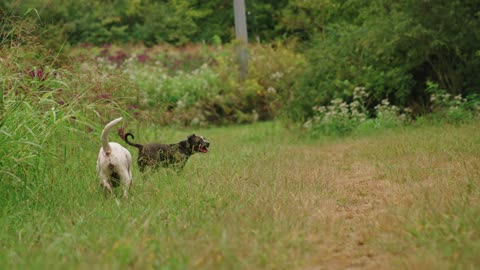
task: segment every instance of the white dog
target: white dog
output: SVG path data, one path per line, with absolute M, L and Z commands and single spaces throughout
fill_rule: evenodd
M 118 186 L 121 182 L 123 189 L 123 196 L 127 197 L 128 190 L 132 182 L 132 175 L 131 171 L 132 165 L 132 157 L 129 151 L 118 143 L 112 142 L 108 142 L 108 132 L 113 126 L 122 120 L 122 118 L 117 118 L 106 125 L 102 132 L 101 138 L 102 146 L 98 155 L 97 163 L 96 165 L 101 184 L 106 194 L 108 192 L 113 194 L 112 188 Z

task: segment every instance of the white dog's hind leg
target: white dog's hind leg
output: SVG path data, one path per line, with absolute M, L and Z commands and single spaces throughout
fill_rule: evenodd
M 102 186 L 105 193 L 105 195 L 112 194 L 113 194 L 113 190 L 111 186 L 109 177 L 110 176 L 106 175 L 102 170 L 99 174 L 101 181 L 100 181 Z
M 128 197 L 128 191 L 132 183 L 132 176 L 131 171 L 127 170 L 128 169 L 124 169 L 118 174 L 120 175 L 120 179 L 123 190 L 123 197 Z

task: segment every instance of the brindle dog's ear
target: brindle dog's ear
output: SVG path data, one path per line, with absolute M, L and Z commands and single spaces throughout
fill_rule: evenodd
M 188 136 L 188 140 L 189 139 L 196 137 L 196 134 L 190 134 L 192 135 Z

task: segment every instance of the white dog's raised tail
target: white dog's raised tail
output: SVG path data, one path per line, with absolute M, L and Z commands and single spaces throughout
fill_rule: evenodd
M 121 117 L 116 119 L 115 119 L 108 123 L 104 128 L 101 135 L 101 140 L 103 149 L 106 155 L 109 156 L 111 152 L 111 148 L 109 144 L 108 138 L 108 134 L 111 128 L 118 123 L 124 119 Z

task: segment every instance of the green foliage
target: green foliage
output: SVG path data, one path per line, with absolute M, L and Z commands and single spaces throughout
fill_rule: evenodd
M 340 5 L 337 1 L 325 0 L 311 0 L 307 1 L 301 0 L 290 0 L 285 8 L 281 10 L 281 15 L 279 23 L 276 27 L 288 33 L 293 37 L 302 40 L 309 40 L 313 38 L 317 35 L 324 35 L 325 33 L 327 24 L 331 21 L 338 11 Z
M 349 14 L 354 17 L 347 21 L 342 15 L 331 21 L 324 32 L 318 35 L 306 53 L 310 64 L 295 91 L 295 101 L 292 105 L 290 114 L 295 119 L 303 119 L 313 114 L 312 107 L 318 104 L 326 105 L 334 98 L 351 99 L 354 87 L 365 87 L 370 95 L 367 104 L 370 111 L 385 98 L 394 104 L 401 107 L 413 105 L 415 115 L 426 110 L 421 104 L 428 104 L 428 95 L 425 84 L 429 80 L 438 83 L 442 89 L 453 95 L 461 94 L 466 95 L 477 93 L 480 86 L 474 75 L 480 68 L 480 59 L 476 54 L 477 50 L 473 44 L 478 44 L 480 35 L 478 24 L 474 10 L 479 3 L 471 1 L 441 1 L 433 3 L 423 3 L 419 5 L 417 1 L 388 2 L 380 1 L 360 2 L 355 3 L 357 11 L 352 14 L 350 5 L 341 5 L 336 14 Z M 465 25 L 473 25 L 466 29 Z
M 177 44 L 184 44 L 189 42 L 192 35 L 198 31 L 198 27 L 194 20 L 198 19 L 202 19 L 209 14 L 201 9 L 197 10 L 192 8 L 190 1 L 169 1 L 165 2 L 147 1 L 142 4 L 138 1 L 138 11 L 135 15 L 137 19 L 132 27 L 131 32 L 134 41 L 143 42 L 147 45 L 152 45 L 167 42 Z
M 357 125 L 358 125 L 365 119 L 358 112 L 355 107 L 356 103 L 348 104 L 339 99 L 334 99 L 329 106 L 325 107 L 322 106 L 317 108 L 317 113 L 312 120 L 306 122 L 305 126 L 310 130 L 313 136 L 323 135 L 338 136 L 343 136 L 351 133 Z
M 407 108 L 402 111 L 399 107 L 390 104 L 390 103 L 387 99 L 383 99 L 381 103 L 375 106 L 375 117 L 374 122 L 376 128 L 392 128 L 401 126 L 407 123 L 411 120 L 409 113 L 411 113 L 411 109 Z
M 350 25 L 339 25 L 328 32 L 326 39 L 321 38 L 317 40 L 315 44 L 307 53 L 307 57 L 310 61 L 310 65 L 307 70 L 295 93 L 296 99 L 292 110 L 295 118 L 307 116 L 311 114 L 310 108 L 317 104 L 326 104 L 329 100 L 339 98 L 348 100 L 352 98 L 354 87 L 365 87 L 370 95 L 367 105 L 370 109 L 382 100 L 388 98 L 397 104 L 404 105 L 411 92 L 414 82 L 411 75 L 407 73 L 412 64 L 404 57 L 399 55 L 395 56 L 396 46 L 400 39 L 397 36 L 400 28 L 408 28 L 408 24 L 400 25 L 394 25 L 394 18 L 390 17 L 381 23 L 377 21 L 371 25 L 360 26 Z M 370 30 L 377 22 L 380 28 L 377 32 Z
M 344 136 L 349 135 L 355 131 L 362 133 L 368 133 L 368 130 L 391 128 L 400 126 L 408 122 L 409 118 L 406 114 L 401 112 L 398 107 L 389 103 L 388 100 L 383 100 L 380 104 L 375 107 L 375 117 L 369 119 L 368 112 L 366 106 L 366 102 L 368 95 L 364 88 L 358 87 L 354 89 L 353 97 L 353 101 L 348 103 L 340 99 L 335 99 L 327 106 L 316 106 L 313 108 L 314 112 L 314 116 L 304 123 L 304 126 L 312 136 L 317 137 L 322 135 L 333 136 Z
M 86 67 L 91 60 L 104 72 L 119 72 L 128 76 L 130 82 L 134 85 L 136 100 L 128 105 L 127 110 L 138 117 L 152 119 L 161 125 L 172 124 L 204 126 L 214 124 L 248 123 L 273 119 L 284 112 L 286 108 L 283 104 L 289 102 L 291 90 L 297 77 L 305 63 L 303 57 L 287 47 L 279 43 L 270 46 L 258 44 L 249 47 L 250 63 L 249 74 L 244 82 L 238 80 L 234 46 L 230 44 L 215 46 L 187 46 L 179 48 L 168 46 L 154 46 L 148 49 L 142 46 L 126 47 L 111 46 L 100 48 L 88 46 L 76 48 L 68 53 L 72 57 L 83 57 L 88 56 L 89 60 L 82 65 Z M 134 92 L 130 90 L 130 95 Z
M 416 45 L 408 52 L 428 64 L 429 70 L 424 82 L 429 79 L 435 81 L 442 88 L 452 95 L 462 94 L 466 95 L 479 92 L 478 80 L 474 79 L 474 75 L 480 71 L 480 59 L 475 53 L 479 50 L 477 45 L 480 40 L 480 23 L 478 19 L 480 7 L 480 2 L 471 0 L 451 1 L 437 1 L 433 6 L 428 3 L 409 0 L 401 2 L 399 10 L 411 19 L 413 23 L 409 36 Z
M 427 90 L 430 95 L 430 101 L 431 105 L 430 108 L 432 113 L 426 117 L 428 117 L 436 122 L 445 122 L 459 124 L 470 121 L 480 116 L 480 97 L 477 95 L 471 95 L 464 99 L 460 94 L 455 96 L 451 95 L 445 90 L 441 89 L 437 83 L 427 81 Z
M 187 43 L 192 35 L 197 32 L 197 26 L 193 20 L 204 18 L 209 13 L 199 10 L 192 9 L 189 1 L 170 1 L 166 2 L 150 1 L 132 1 L 116 0 L 107 2 L 103 1 L 73 1 L 43 0 L 41 1 L 31 1 L 13 2 L 5 7 L 17 14 L 21 14 L 29 8 L 35 8 L 38 12 L 40 25 L 45 30 L 43 40 L 54 47 L 66 41 L 72 44 L 87 43 L 95 44 L 141 42 L 151 45 L 163 42 L 169 42 L 179 44 Z
M 306 61 L 303 55 L 297 53 L 287 45 L 278 42 L 268 45 L 263 45 L 257 44 L 249 46 L 249 68 L 248 79 L 256 81 L 260 87 L 259 98 L 263 97 L 264 109 L 260 108 L 261 115 L 266 114 L 266 119 L 274 117 L 279 109 L 282 113 L 286 112 L 288 105 L 292 100 L 292 91 L 298 78 L 303 72 L 303 70 L 306 66 Z M 230 62 L 229 66 L 235 66 L 235 62 Z
M 212 37 L 218 37 L 224 42 L 229 42 L 235 39 L 234 32 L 233 1 L 216 0 L 207 2 L 198 0 L 138 1 L 112 0 L 107 2 L 98 0 L 90 1 L 28 0 L 18 2 L 2 3 L 0 7 L 17 15 L 21 15 L 26 11 L 33 8 L 38 12 L 38 17 L 42 30 L 42 40 L 50 46 L 55 48 L 67 41 L 71 44 L 91 43 L 97 45 L 108 43 L 121 43 L 138 42 L 151 46 L 164 42 L 180 45 L 195 42 L 212 42 Z M 247 11 L 248 29 L 251 37 L 263 40 L 273 40 L 276 36 L 275 28 L 279 21 L 281 9 L 286 6 L 288 1 L 256 1 L 247 1 Z M 272 13 L 278 14 L 272 17 Z

